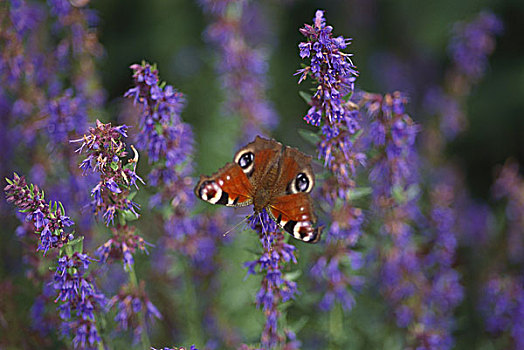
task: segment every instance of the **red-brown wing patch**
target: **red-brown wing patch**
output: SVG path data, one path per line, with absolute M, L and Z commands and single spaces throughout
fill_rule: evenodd
M 293 181 L 300 171 L 301 170 L 299 165 L 296 160 L 291 157 L 287 156 L 285 156 L 282 160 L 282 167 L 283 171 L 280 178 L 283 184 L 286 184 L 286 186 L 292 181 Z
M 276 185 L 276 192 L 281 196 L 299 192 L 309 193 L 313 188 L 315 183 L 314 174 L 311 167 L 311 157 L 294 148 L 286 147 L 283 153 L 281 161 L 281 170 Z M 297 189 L 297 178 L 303 181 L 298 181 L 300 184 Z
M 305 193 L 297 193 L 278 197 L 274 202 L 269 205 L 269 213 L 279 226 L 292 235 L 297 239 L 310 243 L 316 243 L 320 238 L 322 227 L 315 227 L 316 219 L 311 201 L 311 197 Z
M 253 195 L 254 188 L 240 166 L 234 163 L 228 163 L 216 173 L 210 176 L 201 176 L 200 180 L 194 190 L 196 195 L 201 199 L 212 204 L 220 204 L 228 206 L 245 206 L 251 204 Z

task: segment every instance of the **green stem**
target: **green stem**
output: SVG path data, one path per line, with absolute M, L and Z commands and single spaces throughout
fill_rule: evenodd
M 184 260 L 184 271 L 185 287 L 186 285 L 185 292 L 186 310 L 188 310 L 186 317 L 189 325 L 188 329 L 189 339 L 198 339 L 203 340 L 204 338 L 199 320 L 199 308 L 197 294 L 191 272 L 191 268 L 187 261 Z

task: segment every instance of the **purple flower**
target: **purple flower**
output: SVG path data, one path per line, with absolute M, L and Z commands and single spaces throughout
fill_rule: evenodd
M 59 293 L 55 301 L 60 301 L 60 316 L 64 321 L 66 331 L 74 336 L 73 342 L 77 347 L 78 345 L 93 347 L 101 340 L 98 334 L 95 317 L 95 310 L 99 312 L 104 311 L 106 303 L 105 296 L 97 291 L 96 287 L 84 276 L 91 260 L 87 255 L 75 253 L 71 256 L 64 256 L 59 258 L 57 267 L 55 272 L 53 286 Z
M 507 199 L 507 204 L 505 212 L 507 223 L 507 244 L 506 253 L 512 263 L 517 263 L 522 264 L 524 261 L 524 239 L 522 233 L 522 229 L 524 226 L 524 221 L 522 214 L 524 207 L 524 181 L 519 172 L 519 164 L 508 161 L 501 169 L 496 181 L 492 189 L 493 194 L 496 199 Z
M 231 1 L 217 1 L 201 0 L 203 10 L 211 14 L 211 24 L 206 28 L 205 37 L 216 49 L 218 56 L 216 68 L 220 76 L 223 89 L 226 94 L 225 113 L 238 115 L 242 118 L 243 126 L 243 133 L 246 138 L 251 139 L 256 135 L 267 132 L 276 126 L 278 118 L 273 106 L 267 99 L 267 75 L 268 67 L 266 58 L 262 51 L 254 46 L 248 39 L 248 34 L 254 23 L 245 19 L 251 18 L 241 14 L 254 9 L 248 2 L 235 0 Z M 256 13 L 254 17 L 258 18 L 262 14 Z
M 503 332 L 510 335 L 513 341 L 515 350 L 520 349 L 524 342 L 524 331 L 523 327 L 524 317 L 524 290 L 522 280 L 511 276 L 491 276 L 481 292 L 481 299 L 479 305 L 480 310 L 484 317 L 485 324 L 488 331 L 495 334 Z
M 344 309 L 349 311 L 354 303 L 351 288 L 356 288 L 361 284 L 360 279 L 343 267 L 343 263 L 360 236 L 363 219 L 362 211 L 349 203 L 351 193 L 355 192 L 356 182 L 351 178 L 356 175 L 358 166 L 364 166 L 366 157 L 360 149 L 360 114 L 358 105 L 349 100 L 354 88 L 354 82 L 358 73 L 350 58 L 351 54 L 342 52 L 351 41 L 341 36 L 333 38 L 333 28 L 326 25 L 323 11 L 317 9 L 312 25 L 305 24 L 300 33 L 305 36 L 307 41 L 299 44 L 300 55 L 302 59 L 309 58 L 308 65 L 297 71 L 296 75 L 300 75 L 299 84 L 309 77 L 314 81 L 315 92 L 308 101 L 310 107 L 304 119 L 307 123 L 320 127 L 319 140 L 317 144 L 318 158 L 322 160 L 329 173 L 321 189 L 320 199 L 332 207 L 329 214 L 331 225 L 327 232 L 328 247 L 325 254 L 317 258 L 310 273 L 319 288 L 324 290 L 324 295 L 319 305 L 321 309 L 326 310 L 332 308 L 335 301 L 341 304 Z
M 109 303 L 110 308 L 117 306 L 117 313 L 114 320 L 118 323 L 119 328 L 122 330 L 126 330 L 130 328 L 134 330 L 134 334 L 135 342 L 139 340 L 143 331 L 142 324 L 140 320 L 140 314 L 145 310 L 146 322 L 152 322 L 155 318 L 162 319 L 161 315 L 156 308 L 150 301 L 144 289 L 144 284 L 142 283 L 138 286 L 134 287 L 130 285 L 123 286 L 119 294 L 113 297 Z
M 358 74 L 350 58 L 351 54 L 347 54 L 341 51 L 350 43 L 350 39 L 344 39 L 343 37 L 333 38 L 332 33 L 333 27 L 325 25 L 324 12 L 317 9 L 313 26 L 307 24 L 299 31 L 309 40 L 299 44 L 301 58 L 311 57 L 310 65 L 300 70 L 295 74 L 302 74 L 299 83 L 309 76 L 318 84 L 310 103 L 312 107 L 304 118 L 309 123 L 319 127 L 322 115 L 330 125 L 345 118 L 348 110 L 344 105 L 343 97 L 353 92 L 355 78 Z
M 114 130 L 118 132 L 121 136 L 126 138 L 128 137 L 127 132 L 128 126 L 124 125 L 119 126 L 115 127 L 114 126 Z
M 266 323 L 261 338 L 262 346 L 267 347 L 272 347 L 283 342 L 285 338 L 279 334 L 277 327 L 280 312 L 278 308 L 278 304 L 294 299 L 297 294 L 297 287 L 295 282 L 284 279 L 282 275 L 282 264 L 292 261 L 296 263 L 296 258 L 294 254 L 295 248 L 283 242 L 284 237 L 282 233 L 278 231 L 276 223 L 270 219 L 267 213 L 264 211 L 257 216 L 253 216 L 250 220 L 251 227 L 260 233 L 260 240 L 264 249 L 263 253 L 257 260 L 245 263 L 244 266 L 248 268 L 248 274 L 254 274 L 258 265 L 260 273 L 264 274 L 260 289 L 256 296 L 256 305 L 264 310 L 266 317 Z
M 501 34 L 503 30 L 503 24 L 497 16 L 489 12 L 481 12 L 475 19 L 467 23 L 456 23 L 454 29 L 454 35 L 449 46 L 450 55 L 456 67 L 456 73 L 465 75 L 470 80 L 475 81 L 482 77 L 488 65 L 487 59 L 494 49 L 495 45 L 495 36 Z
M 147 152 L 153 168 L 149 176 L 150 185 L 158 187 L 158 193 L 151 198 L 150 203 L 152 207 L 164 207 L 163 212 L 168 214 L 163 225 L 167 234 L 164 243 L 189 257 L 200 273 L 210 273 L 216 269 L 215 254 L 216 250 L 215 243 L 221 234 L 214 219 L 201 217 L 197 219 L 190 216 L 194 201 L 192 172 L 193 136 L 191 128 L 188 124 L 182 122 L 181 113 L 185 104 L 185 97 L 170 85 L 166 85 L 160 82 L 157 69 L 146 63 L 140 65 L 131 65 L 136 86 L 128 91 L 125 96 L 133 98 L 135 103 L 141 106 L 140 111 L 140 130 L 138 147 Z M 135 181 L 131 175 L 131 182 Z
M 152 246 L 143 239 L 140 235 L 136 234 L 136 228 L 132 226 L 126 225 L 124 226 L 112 229 L 112 237 L 98 248 L 94 254 L 100 259 L 100 263 L 109 263 L 114 259 L 118 260 L 121 257 L 123 265 L 126 270 L 133 266 L 134 262 L 133 254 L 135 254 L 137 250 L 148 254 L 147 245 Z
M 190 158 L 193 151 L 193 136 L 190 126 L 182 122 L 180 114 L 185 104 L 184 96 L 168 85 L 161 88 L 159 86 L 158 71 L 148 64 L 140 65 L 135 64 L 131 66 L 133 70 L 136 87 L 129 90 L 124 96 L 129 97 L 134 97 L 135 103 L 142 105 L 138 148 L 148 152 L 150 162 L 155 165 L 150 175 L 150 181 L 153 186 L 157 186 L 163 181 L 168 189 L 177 186 L 177 191 L 170 195 L 166 192 L 165 197 L 171 199 L 182 194 L 179 185 L 188 180 L 184 177 L 191 172 Z M 156 95 L 152 95 L 151 85 L 156 86 Z M 182 187 L 191 187 L 190 183 Z M 178 202 L 175 198 L 173 202 Z
M 111 192 L 116 193 L 121 193 L 122 191 L 115 182 L 114 179 L 115 178 L 109 178 L 111 179 L 107 180 L 106 185 L 105 183 L 106 186 Z
M 38 229 L 45 225 L 44 219 L 45 220 L 44 214 L 42 213 L 40 209 L 38 209 L 34 211 L 31 216 L 32 216 L 34 221 L 35 227 Z
M 126 157 L 125 144 L 121 139 L 125 133 L 128 126 L 112 127 L 110 123 L 106 124 L 97 121 L 96 126 L 89 129 L 89 133 L 85 135 L 81 139 L 70 141 L 73 142 L 82 142 L 81 146 L 77 149 L 77 153 L 87 152 L 87 159 L 83 161 L 80 166 L 83 169 L 91 168 L 91 162 L 95 162 L 94 170 L 100 174 L 100 181 L 94 187 L 91 192 L 93 200 L 91 203 L 94 213 L 104 218 L 107 226 L 111 223 L 114 223 L 114 216 L 119 213 L 131 213 L 137 217 L 140 215 L 134 210 L 139 207 L 129 199 L 131 186 L 136 186 L 136 180 L 141 179 L 135 172 L 138 159 L 138 154 L 132 145 L 131 147 L 135 153 L 135 158 L 129 160 L 125 166 L 121 158 Z
M 24 178 L 14 174 L 12 181 L 7 178 L 8 184 L 4 189 L 7 201 L 15 204 L 21 211 L 30 213 L 26 217 L 26 221 L 32 222 L 34 226 L 34 233 L 39 236 L 40 240 L 37 250 L 42 250 L 46 254 L 49 249 L 61 247 L 73 238 L 72 234 L 64 229 L 73 225 L 69 217 L 65 215 L 65 210 L 60 202 L 53 202 L 49 203 L 45 200 L 43 191 L 40 191 L 39 187 L 32 184 L 28 186 Z

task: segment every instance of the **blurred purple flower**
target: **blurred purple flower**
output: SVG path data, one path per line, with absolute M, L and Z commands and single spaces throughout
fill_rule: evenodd
M 227 115 L 233 114 L 238 115 L 242 118 L 244 138 L 251 140 L 255 135 L 265 134 L 276 126 L 278 117 L 274 108 L 267 98 L 267 73 L 268 67 L 266 58 L 261 50 L 253 47 L 246 36 L 251 23 L 243 22 L 247 20 L 242 14 L 248 10 L 249 3 L 243 0 L 200 0 L 203 10 L 212 16 L 212 22 L 205 31 L 205 38 L 216 47 L 218 54 L 217 70 L 220 75 L 222 86 L 226 94 L 225 111 Z
M 521 277 L 505 276 L 491 276 L 482 291 L 479 307 L 484 319 L 485 324 L 488 331 L 495 334 L 500 333 L 505 333 L 510 335 L 513 343 L 511 348 L 515 350 L 522 349 L 524 345 L 524 282 Z
M 469 22 L 462 22 L 456 23 L 453 29 L 453 37 L 448 48 L 454 64 L 457 73 L 463 75 L 473 83 L 483 76 L 488 65 L 487 59 L 494 50 L 495 46 L 495 36 L 500 35 L 503 30 L 503 25 L 500 19 L 494 14 L 490 12 L 481 12 L 476 18 Z
M 524 237 L 522 233 L 524 226 L 524 219 L 522 215 L 524 211 L 524 180 L 519 173 L 519 164 L 509 160 L 501 169 L 492 190 L 493 195 L 497 199 L 503 199 L 507 200 L 507 204 L 505 213 L 507 222 L 506 237 L 507 244 L 506 253 L 511 263 L 524 264 Z
M 148 253 L 147 246 L 153 246 L 147 242 L 139 235 L 135 233 L 136 230 L 134 226 L 125 225 L 117 228 L 112 228 L 113 237 L 100 246 L 96 251 L 95 254 L 100 259 L 100 263 L 109 263 L 109 260 L 122 260 L 125 270 L 131 268 L 134 263 L 134 259 L 133 256 L 137 250 Z
M 428 90 L 425 97 L 425 107 L 431 114 L 435 114 L 439 119 L 439 129 L 447 139 L 452 139 L 459 133 L 467 128 L 468 121 L 463 106 L 463 99 L 469 95 L 472 87 L 482 79 L 488 67 L 488 59 L 495 49 L 495 37 L 503 32 L 503 24 L 497 16 L 490 12 L 481 12 L 478 16 L 469 22 L 459 22 L 455 24 L 448 49 L 452 62 L 452 66 L 444 75 L 448 78 L 444 83 L 444 88 L 438 87 L 433 87 Z M 439 152 L 438 148 L 432 152 Z
M 154 318 L 162 319 L 162 316 L 156 307 L 150 301 L 145 291 L 144 283 L 140 283 L 140 285 L 136 287 L 130 285 L 126 285 L 122 287 L 120 292 L 110 300 L 109 305 L 110 309 L 115 305 L 117 309 L 117 313 L 114 320 L 118 323 L 118 327 L 122 330 L 126 330 L 130 328 L 134 330 L 134 334 L 135 342 L 138 342 L 144 330 L 141 326 L 145 326 L 140 319 L 144 314 L 146 323 L 148 322 L 152 322 Z

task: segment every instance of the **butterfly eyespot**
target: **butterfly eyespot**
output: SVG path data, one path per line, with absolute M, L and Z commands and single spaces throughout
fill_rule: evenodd
M 247 152 L 243 154 L 238 158 L 238 165 L 242 168 L 244 172 L 249 172 L 249 171 L 253 164 L 254 160 L 254 154 L 251 152 Z
M 308 177 L 305 173 L 299 173 L 296 178 L 295 181 L 295 188 L 296 192 L 307 192 L 310 187 L 310 181 Z

